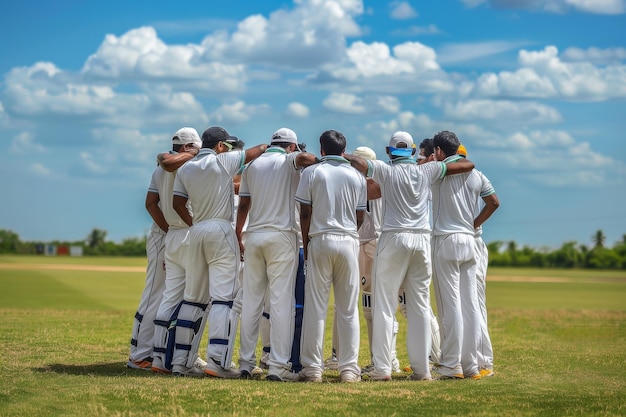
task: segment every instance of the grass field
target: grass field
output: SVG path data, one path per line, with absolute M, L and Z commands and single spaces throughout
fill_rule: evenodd
M 463 415 L 474 416 L 626 416 L 626 274 L 620 272 L 514 269 L 493 269 L 489 270 L 488 297 L 490 327 L 495 351 L 495 376 L 477 381 L 406 381 L 407 374 L 396 375 L 390 383 L 366 382 L 348 385 L 339 383 L 337 372 L 325 372 L 323 384 L 275 383 L 260 381 L 173 378 L 125 368 L 132 320 L 144 282 L 145 258 L 87 258 L 0 256 L 0 416 L 362 416 Z M 398 340 L 398 352 L 402 365 L 407 364 L 404 334 L 405 324 L 400 316 L 401 331 Z M 361 365 L 367 364 L 365 329 L 362 325 Z M 329 352 L 330 337 L 327 331 L 326 346 Z

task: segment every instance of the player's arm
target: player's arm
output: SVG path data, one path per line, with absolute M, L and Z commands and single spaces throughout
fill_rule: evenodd
M 236 235 L 239 242 L 240 252 L 243 256 L 245 249 L 242 242 L 242 235 L 243 227 L 247 218 L 249 211 L 251 198 L 248 196 L 240 196 L 239 200 L 239 204 L 237 210 Z
M 156 224 L 165 232 L 167 232 L 169 228 L 169 225 L 164 216 L 163 213 L 158 204 L 160 200 L 159 194 L 154 192 L 148 192 L 146 198 L 145 205 L 146 209 Z
M 173 207 L 180 217 L 188 226 L 192 226 L 193 222 L 192 218 L 186 206 L 188 199 L 184 197 L 177 195 L 173 195 Z
M 304 257 L 305 262 L 308 258 L 308 251 L 309 235 L 310 225 L 312 210 L 312 206 L 307 204 L 300 203 L 300 221 L 302 237 L 303 241 Z
M 263 154 L 268 147 L 268 145 L 264 144 L 262 144 L 245 150 L 245 159 L 244 164 L 247 164 L 258 157 Z
M 382 197 L 382 194 L 381 189 L 379 184 L 371 178 L 366 178 L 367 192 L 367 199 L 368 201 L 377 199 Z
M 351 166 L 355 168 L 365 176 L 367 176 L 369 167 L 368 168 L 368 163 L 366 159 L 350 154 L 344 154 L 343 157 L 350 162 Z
M 479 214 L 474 220 L 474 227 L 475 229 L 479 227 L 489 219 L 493 213 L 497 210 L 500 205 L 499 199 L 495 193 L 489 195 L 482 198 L 485 204 L 485 205 Z
M 182 166 L 183 164 L 197 155 L 200 149 L 192 144 L 185 144 L 187 145 L 182 145 L 181 152 L 174 154 L 166 153 L 168 152 L 157 154 L 157 160 L 158 164 L 165 170 L 169 172 L 173 172 Z
M 452 162 L 446 164 L 446 175 L 451 175 L 463 173 L 471 171 L 475 167 L 474 163 L 464 158 L 460 158 L 458 161 Z
M 319 163 L 320 161 L 315 155 L 307 152 L 302 152 L 298 153 L 295 159 L 295 164 L 298 169 L 300 169 L 305 168 L 316 163 Z

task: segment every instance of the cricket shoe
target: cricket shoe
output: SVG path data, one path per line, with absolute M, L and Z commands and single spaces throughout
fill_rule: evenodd
M 161 358 L 159 357 L 155 357 L 152 363 L 151 370 L 155 373 L 165 375 L 169 375 L 172 373 L 171 370 L 167 369 L 163 363 Z
M 172 373 L 174 376 L 185 377 L 203 378 L 207 376 L 206 371 L 196 366 L 190 367 L 190 368 L 183 365 L 173 365 L 172 369 Z
M 324 369 L 335 370 L 339 369 L 338 368 L 338 360 L 336 356 L 334 355 L 325 360 L 324 365 Z
M 322 381 L 322 374 L 315 373 L 307 374 L 305 373 L 304 369 L 300 371 L 299 376 L 299 380 L 304 382 L 321 383 Z
M 346 370 L 347 371 L 342 371 L 340 374 L 340 378 L 341 382 L 346 383 L 352 383 L 361 382 L 361 375 L 358 374 L 354 372 Z
M 441 380 L 449 380 L 464 379 L 463 373 L 456 372 L 455 369 L 442 366 L 433 366 L 433 371 L 440 375 L 434 379 Z
M 401 373 L 402 371 L 400 367 L 400 364 L 397 358 L 393 358 L 391 363 L 392 373 Z
M 483 368 L 482 367 L 479 371 L 481 377 L 490 377 L 494 376 L 494 372 L 493 369 Z
M 292 372 L 286 369 L 281 369 L 277 371 L 273 370 L 269 371 L 269 372 L 265 379 L 269 381 L 280 382 L 295 382 L 300 380 L 300 376 L 299 373 Z
M 379 370 L 375 369 L 372 370 L 362 375 L 363 379 L 369 381 L 387 381 L 391 380 L 391 375 Z
M 477 373 L 469 375 L 464 375 L 464 379 L 479 380 L 483 377 L 481 375 L 478 371 Z
M 141 370 L 150 371 L 152 366 L 152 358 L 147 358 L 143 360 L 131 360 L 129 359 L 126 365 L 128 368 Z
M 209 359 L 204 372 L 208 375 L 219 378 L 230 379 L 238 379 L 241 375 L 240 371 L 236 368 L 232 368 L 228 370 L 225 369 L 221 366 L 213 359 Z
M 407 378 L 408 380 L 415 381 L 428 381 L 432 380 L 432 377 L 427 375 L 428 376 L 425 376 L 419 375 L 415 373 L 411 373 Z

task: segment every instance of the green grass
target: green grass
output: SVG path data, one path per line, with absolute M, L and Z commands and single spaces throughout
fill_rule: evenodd
M 478 381 L 446 381 L 414 382 L 405 380 L 406 373 L 387 383 L 340 384 L 336 372 L 325 372 L 324 384 L 286 383 L 282 384 L 259 381 L 171 378 L 125 368 L 132 320 L 145 279 L 143 272 L 127 272 L 6 269 L 7 264 L 64 264 L 145 267 L 145 259 L 138 258 L 0 257 L 0 415 L 5 416 L 303 416 L 417 415 L 522 416 L 626 416 L 626 328 L 626 281 L 620 273 L 595 271 L 587 276 L 581 271 L 553 270 L 489 270 L 490 277 L 565 277 L 569 282 L 510 282 L 495 280 L 488 284 L 489 322 L 496 355 L 496 376 Z M 401 331 L 398 344 L 398 353 L 402 364 L 407 364 L 404 334 L 405 322 L 400 316 Z M 360 364 L 368 363 L 364 325 Z M 327 331 L 326 346 L 329 352 L 330 335 Z

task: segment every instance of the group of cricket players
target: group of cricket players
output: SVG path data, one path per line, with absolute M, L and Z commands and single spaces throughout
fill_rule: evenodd
M 337 370 L 341 382 L 387 381 L 401 371 L 396 352 L 396 339 L 399 329 L 396 313 L 400 310 L 406 319 L 406 345 L 409 380 L 476 379 L 493 375 L 493 352 L 487 325 L 486 294 L 487 249 L 481 237 L 483 224 L 497 209 L 500 203 L 489 180 L 468 159 L 466 150 L 453 132 L 443 131 L 417 145 L 408 132 L 396 131 L 383 148 L 388 157 L 380 161 L 373 149 L 362 146 L 348 154 L 346 137 L 336 129 L 323 132 L 319 138 L 319 156 L 307 151 L 293 130 L 283 127 L 272 134 L 268 143 L 244 149 L 244 142 L 216 125 L 199 134 L 194 128 L 182 127 L 173 136 L 171 150 L 158 155 L 146 198 L 146 209 L 154 221 L 146 243 L 148 262 L 145 287 L 134 319 L 128 367 L 166 375 L 198 377 L 249 378 L 289 382 L 322 382 L 325 369 Z M 332 289 L 334 298 L 332 355 L 324 361 L 324 336 Z M 359 365 L 361 315 L 367 324 L 369 356 L 364 367 Z M 198 354 L 205 328 L 209 334 L 205 354 Z M 432 281 L 438 316 L 432 310 L 430 296 Z M 233 357 L 238 337 L 239 358 Z M 259 342 L 263 353 L 257 358 Z

